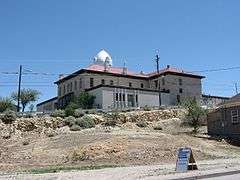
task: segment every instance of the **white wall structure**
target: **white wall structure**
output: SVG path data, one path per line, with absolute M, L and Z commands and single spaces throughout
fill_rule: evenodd
M 146 90 L 131 88 L 129 88 L 118 86 L 113 87 L 101 85 L 99 87 L 88 90 L 88 92 L 96 97 L 95 102 L 95 107 L 103 109 L 121 109 L 135 107 L 146 107 L 144 106 L 153 107 L 158 107 L 159 105 L 159 93 L 158 91 L 150 90 Z M 165 93 L 161 92 L 161 101 L 162 105 L 166 105 L 164 106 L 170 105 L 169 93 Z

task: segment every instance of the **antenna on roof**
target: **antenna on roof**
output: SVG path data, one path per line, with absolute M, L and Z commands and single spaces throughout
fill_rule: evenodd
M 157 64 L 157 72 L 159 75 L 159 63 L 160 59 L 159 50 L 157 50 L 156 53 L 156 59 L 155 60 Z
M 238 94 L 238 87 L 237 83 L 233 84 L 235 85 L 235 93 Z

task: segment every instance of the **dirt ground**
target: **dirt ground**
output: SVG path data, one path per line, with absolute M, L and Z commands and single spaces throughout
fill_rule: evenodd
M 121 166 L 144 165 L 151 165 L 167 163 L 174 163 L 176 160 L 177 149 L 180 147 L 191 147 L 193 151 L 195 159 L 198 160 L 240 158 L 240 147 L 231 145 L 224 141 L 218 141 L 211 139 L 204 134 L 206 127 L 202 127 L 202 132 L 196 136 L 189 134 L 191 129 L 177 126 L 163 126 L 163 130 L 153 130 L 151 126 L 144 128 L 139 128 L 133 123 L 128 122 L 120 126 L 113 127 L 106 127 L 99 125 L 94 128 L 73 132 L 66 126 L 58 129 L 59 133 L 53 137 L 49 137 L 36 133 L 30 133 L 20 138 L 18 136 L 7 139 L 0 139 L 0 172 L 14 172 L 28 169 L 52 166 L 65 165 L 76 165 L 80 166 L 93 165 L 114 165 Z

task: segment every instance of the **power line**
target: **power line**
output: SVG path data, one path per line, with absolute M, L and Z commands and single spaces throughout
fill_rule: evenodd
M 211 69 L 202 70 L 194 71 L 190 71 L 193 72 L 200 72 L 198 73 L 205 72 L 217 72 L 222 71 L 233 70 L 240 69 L 240 66 L 236 66 L 234 67 L 223 68 Z
M 36 85 L 26 85 L 22 84 L 21 87 L 55 87 L 57 86 L 53 84 L 51 85 L 46 85 L 42 84 Z M 14 85 L 0 85 L 1 88 L 8 87 L 18 87 L 18 84 Z
M 209 72 L 218 72 L 222 71 L 235 70 L 240 69 L 240 66 L 237 66 L 233 67 L 223 68 L 209 69 L 201 70 L 191 71 L 185 72 L 188 73 L 194 73 Z M 66 72 L 66 74 L 60 73 L 56 73 L 40 72 L 26 72 L 22 74 L 25 75 L 47 75 L 51 76 L 49 75 L 53 76 L 62 74 L 65 75 L 69 75 L 73 74 L 74 76 L 74 73 L 67 74 Z M 0 72 L 1 74 L 12 75 L 10 74 L 14 75 L 16 75 L 19 73 L 17 72 L 11 72 L 4 71 Z M 156 59 L 156 63 L 158 61 L 159 63 L 159 60 Z

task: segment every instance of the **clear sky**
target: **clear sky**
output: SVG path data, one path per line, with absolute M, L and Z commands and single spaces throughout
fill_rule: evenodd
M 160 64 L 162 68 L 168 64 L 185 70 L 192 71 L 239 66 L 240 56 L 240 9 L 240 0 L 234 0 L 154 0 L 65 0 L 0 0 L 0 96 L 10 95 L 12 91 L 17 90 L 17 75 L 5 75 L 1 72 L 17 72 L 20 64 L 26 69 L 36 72 L 55 73 L 70 73 L 90 64 L 94 55 L 102 48 L 106 49 L 113 57 L 114 66 L 122 66 L 125 60 L 129 69 L 147 72 L 156 69 L 154 58 L 156 50 L 160 51 L 161 60 Z M 207 94 L 229 96 L 235 95 L 234 82 L 239 84 L 239 69 L 235 70 L 203 73 L 207 77 L 203 82 L 203 92 Z M 23 75 L 23 87 L 39 89 L 42 94 L 38 102 L 56 96 L 56 86 L 52 83 L 59 77 L 56 75 Z

